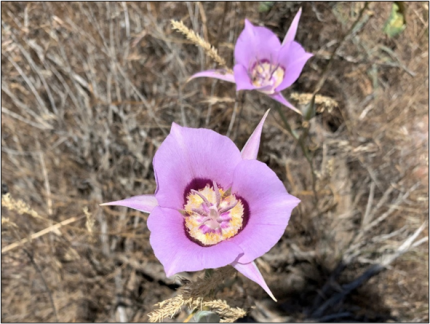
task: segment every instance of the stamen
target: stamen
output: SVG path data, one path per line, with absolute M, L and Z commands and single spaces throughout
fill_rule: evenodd
M 273 69 L 270 73 L 270 78 L 272 78 L 274 73 L 276 72 L 274 71 L 278 71 L 276 70 L 280 67 L 280 63 L 278 63 L 275 68 L 276 69 Z
M 221 223 L 224 222 L 229 222 L 232 218 L 228 216 L 224 217 L 223 218 L 221 217 L 217 218 L 217 222 Z
M 220 209 L 219 208 L 219 212 L 220 214 L 228 211 L 232 209 L 238 204 L 238 200 L 236 200 L 233 204 Z
M 206 216 L 207 214 L 205 211 L 199 208 L 192 208 L 192 211 L 202 216 Z
M 203 195 L 199 192 L 193 189 L 191 189 L 191 193 L 192 192 L 198 195 L 204 202 L 208 207 L 212 205 L 211 204 L 204 195 Z
M 215 193 L 216 201 L 216 206 L 219 207 L 221 199 L 221 196 L 219 190 L 215 181 L 213 181 L 213 185 Z

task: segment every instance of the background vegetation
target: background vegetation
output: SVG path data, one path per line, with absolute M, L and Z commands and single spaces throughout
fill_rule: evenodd
M 392 16 L 393 3 L 370 3 L 357 21 L 365 3 L 319 2 L 293 3 L 201 2 L 183 3 L 94 3 L 4 2 L 2 6 L 2 181 L 2 278 L 2 321 L 11 322 L 147 321 L 155 303 L 173 297 L 181 283 L 175 278 L 167 278 L 151 249 L 145 214 L 124 208 L 101 208 L 98 204 L 156 190 L 151 159 L 174 122 L 191 127 L 206 127 L 230 136 L 241 148 L 265 111 L 276 103 L 262 94 L 250 92 L 237 97 L 233 85 L 209 79 L 186 80 L 194 73 L 215 66 L 205 53 L 171 28 L 170 19 L 180 20 L 216 47 L 229 66 L 233 66 L 233 49 L 245 18 L 274 30 L 282 40 L 298 8 L 304 8 L 296 39 L 314 56 L 307 64 L 299 80 L 284 94 L 303 109 L 322 77 L 326 78 L 319 92 L 317 115 L 306 124 L 302 117 L 282 106 L 283 112 L 293 131 L 309 133 L 304 145 L 311 154 L 315 178 L 298 142 L 291 136 L 275 108 L 271 111 L 264 128 L 259 159 L 269 165 L 285 184 L 288 191 L 302 200 L 280 242 L 257 262 L 279 303 L 274 303 L 259 286 L 239 275 L 218 296 L 249 312 L 241 321 L 428 321 L 428 34 L 428 2 L 400 3 L 407 28 L 391 38 L 389 27 L 405 25 L 402 17 Z M 187 317 L 186 308 L 173 319 L 165 320 L 182 321 Z M 182 274 L 193 281 L 199 273 Z

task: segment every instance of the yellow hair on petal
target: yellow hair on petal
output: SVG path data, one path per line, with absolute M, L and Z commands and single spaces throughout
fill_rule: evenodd
M 205 245 L 213 245 L 230 238 L 236 235 L 242 226 L 243 220 L 244 208 L 242 202 L 233 195 L 230 195 L 221 200 L 219 208 L 224 208 L 232 205 L 237 202 L 236 206 L 227 212 L 231 218 L 229 222 L 223 222 L 223 226 L 221 229 L 221 233 L 215 232 L 207 232 L 205 235 L 200 228 L 204 223 L 206 216 L 202 216 L 192 211 L 194 209 L 200 209 L 204 201 L 198 194 L 191 192 L 187 195 L 187 201 L 184 207 L 185 211 L 189 212 L 190 216 L 185 216 L 185 225 L 188 231 L 189 235 L 200 242 Z M 199 190 L 199 194 L 204 196 L 211 204 L 212 206 L 216 206 L 216 197 L 215 190 L 208 184 L 205 188 Z M 220 197 L 222 197 L 225 192 L 223 189 L 219 189 Z

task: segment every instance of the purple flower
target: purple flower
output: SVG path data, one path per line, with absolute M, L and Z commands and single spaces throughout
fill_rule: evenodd
M 236 83 L 236 90 L 257 90 L 266 94 L 275 100 L 301 114 L 299 110 L 290 103 L 282 96 L 281 91 L 292 85 L 298 78 L 306 62 L 313 54 L 307 53 L 301 45 L 294 41 L 301 13 L 301 8 L 293 20 L 290 28 L 281 44 L 276 34 L 264 27 L 257 27 L 253 25 L 245 18 L 245 27 L 238 39 L 235 47 L 234 54 L 236 63 L 234 67 L 234 74 L 229 73 L 225 70 L 211 70 L 200 72 L 194 75 L 190 78 L 203 77 L 210 77 Z
M 167 277 L 183 271 L 194 271 L 231 265 L 247 277 L 257 283 L 276 301 L 253 260 L 269 251 L 283 235 L 292 211 L 301 200 L 289 194 L 276 174 L 265 164 L 256 160 L 263 126 L 268 113 L 267 111 L 241 152 L 230 139 L 211 130 L 186 128 L 173 123 L 170 133 L 156 152 L 153 162 L 157 186 L 155 195 L 143 195 L 104 204 L 130 207 L 150 214 L 147 225 L 151 232 L 150 243 L 156 256 L 163 264 Z

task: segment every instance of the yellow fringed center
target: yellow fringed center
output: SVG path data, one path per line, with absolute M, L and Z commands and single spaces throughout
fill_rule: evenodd
M 236 235 L 243 225 L 244 207 L 242 202 L 235 195 L 223 190 L 213 183 L 213 186 L 208 185 L 199 191 L 191 190 L 187 197 L 187 201 L 184 207 L 185 223 L 186 228 L 190 236 L 204 245 L 213 245 L 230 238 Z

